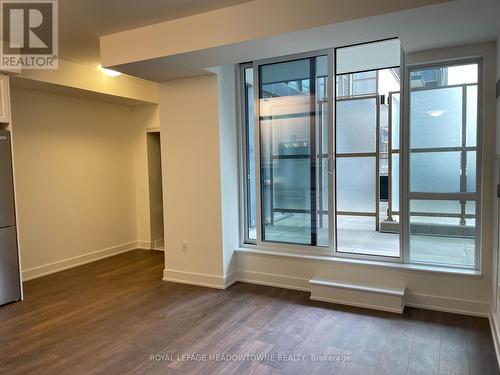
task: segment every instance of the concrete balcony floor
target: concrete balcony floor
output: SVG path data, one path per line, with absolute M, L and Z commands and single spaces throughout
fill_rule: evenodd
M 375 218 L 359 216 L 337 216 L 337 247 L 339 252 L 355 254 L 361 254 L 390 257 L 398 257 L 400 245 L 399 234 L 389 233 L 382 233 L 375 230 Z M 459 266 L 473 266 L 475 259 L 475 241 L 471 238 L 450 237 L 444 236 L 410 235 L 410 254 L 411 260 L 418 262 L 435 263 Z M 274 242 L 309 244 L 310 238 L 309 230 L 310 226 L 309 217 L 305 214 L 286 214 L 276 218 L 274 225 L 267 224 L 265 230 L 265 239 Z M 328 246 L 328 220 L 325 214 L 322 227 L 318 229 L 318 246 Z M 425 218 L 419 218 L 420 222 Z

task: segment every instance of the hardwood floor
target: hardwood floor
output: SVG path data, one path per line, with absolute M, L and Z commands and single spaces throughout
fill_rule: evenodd
M 407 308 L 402 316 L 398 315 L 310 301 L 308 293 L 239 283 L 224 291 L 162 281 L 163 252 L 136 250 L 25 283 L 25 301 L 0 307 L 0 373 L 5 374 L 244 374 L 391 374 L 464 374 L 477 375 L 498 374 L 488 320 L 479 318 Z M 201 358 L 181 358 L 186 355 L 248 355 L 228 361 L 205 361 Z

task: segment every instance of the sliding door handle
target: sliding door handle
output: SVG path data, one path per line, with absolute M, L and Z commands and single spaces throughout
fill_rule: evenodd
M 335 157 L 334 159 L 333 155 L 329 155 L 327 161 L 328 164 L 327 167 L 328 174 L 333 175 L 335 172 Z

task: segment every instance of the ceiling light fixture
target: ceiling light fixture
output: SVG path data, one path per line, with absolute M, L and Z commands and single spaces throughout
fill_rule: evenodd
M 439 117 L 443 115 L 446 111 L 447 110 L 431 110 L 433 111 L 428 111 L 427 114 L 433 117 Z
M 122 74 L 120 72 L 105 68 L 102 67 L 102 65 L 98 65 L 98 69 L 104 74 L 110 77 L 116 77 Z

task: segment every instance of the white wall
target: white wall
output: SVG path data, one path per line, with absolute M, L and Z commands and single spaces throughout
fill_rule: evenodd
M 496 151 L 496 155 L 500 155 L 500 97 L 496 102 L 496 106 L 497 110 L 496 114 L 497 122 L 497 128 L 499 131 L 497 131 L 496 144 L 497 144 Z M 496 55 L 496 66 L 497 64 L 496 76 L 497 80 L 500 79 L 500 34 L 497 38 L 496 49 L 497 54 Z
M 27 80 L 44 84 L 48 84 L 48 88 L 55 85 L 58 89 L 65 88 L 69 90 L 79 90 L 80 94 L 84 92 L 90 96 L 95 96 L 104 95 L 113 98 L 119 98 L 124 101 L 128 100 L 132 103 L 138 101 L 146 103 L 158 103 L 158 85 L 157 83 L 127 75 L 122 75 L 115 77 L 109 77 L 96 68 L 67 61 L 60 60 L 58 64 L 58 69 L 27 69 L 23 70 L 19 77 Z
M 137 247 L 138 234 L 137 203 L 136 195 L 139 173 L 146 165 L 140 159 L 145 157 L 145 134 L 143 122 L 134 122 L 134 108 L 75 97 L 13 87 L 11 94 L 12 102 L 12 122 L 19 236 L 23 276 L 29 278 L 117 252 Z
M 160 84 L 160 107 L 164 196 L 166 251 L 165 279 L 191 283 L 199 283 L 221 288 L 234 281 L 236 262 L 234 251 L 239 242 L 238 147 L 237 141 L 236 74 L 234 65 L 214 68 L 215 75 L 170 81 Z M 187 241 L 187 251 L 183 251 L 183 241 Z
M 492 316 L 496 333 L 495 342 L 498 356 L 499 352 L 498 337 L 500 337 L 500 288 L 499 283 L 500 279 L 499 275 L 500 265 L 499 247 L 500 241 L 500 233 L 499 229 L 500 221 L 500 208 L 499 199 L 495 198 L 493 207 L 494 211 L 492 219 L 493 229 L 493 253 L 492 262 L 493 266 L 492 277 Z M 496 184 L 500 181 L 500 98 L 496 100 L 496 147 L 495 170 L 494 175 Z M 496 46 L 496 80 L 500 79 L 500 36 L 498 34 Z
M 170 81 L 160 84 L 160 116 L 164 196 L 165 244 L 165 279 L 185 281 L 200 280 L 204 283 L 218 287 L 224 286 L 221 214 L 221 180 L 220 167 L 217 77 L 212 75 Z M 187 249 L 183 251 L 182 241 L 187 241 Z
M 496 200 L 496 212 L 494 223 L 494 237 L 496 253 L 496 260 L 495 265 L 497 266 L 495 271 L 496 278 L 494 278 L 494 285 L 496 292 L 496 298 L 498 299 L 500 296 L 498 289 L 500 280 L 498 274 L 499 269 L 500 271 L 500 258 L 499 254 L 500 236 L 499 230 L 500 208 L 498 196 Z M 496 175 L 495 183 L 500 183 L 500 112 L 500 97 L 496 101 L 496 132 L 497 130 L 496 139 Z M 497 80 L 500 80 L 500 34 L 497 38 L 496 49 L 497 54 L 496 57 L 497 68 L 496 72 L 497 72 L 496 76 Z M 496 305 L 498 310 L 499 305 L 498 300 Z
M 235 277 L 236 259 L 234 254 L 234 250 L 239 244 L 239 182 L 238 167 L 239 169 L 238 154 L 237 110 L 236 95 L 236 70 L 234 64 L 216 68 L 218 84 L 219 122 L 220 171 L 221 201 L 223 256 L 223 273 L 225 277 L 231 279 Z

